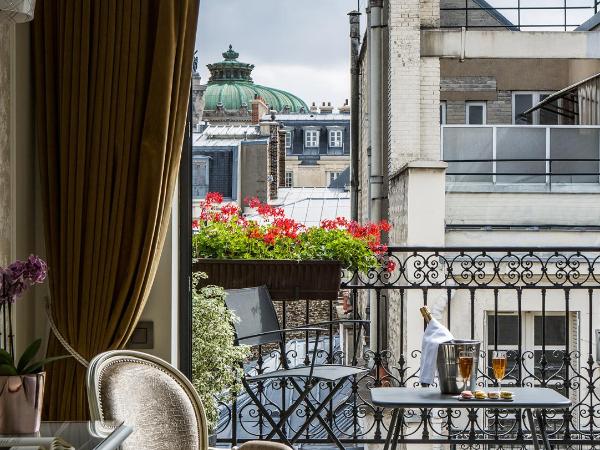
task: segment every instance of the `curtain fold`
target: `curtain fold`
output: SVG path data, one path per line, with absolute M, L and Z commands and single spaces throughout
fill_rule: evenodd
M 36 118 L 36 142 L 40 166 L 47 258 L 50 270 L 51 311 L 57 327 L 68 343 L 87 360 L 100 352 L 124 347 L 139 319 L 154 279 L 167 230 L 184 137 L 199 0 L 38 0 L 33 27 Z M 46 419 L 74 420 L 87 418 L 84 368 L 72 358 L 49 366 L 45 410 Z M 50 355 L 67 353 L 52 335 L 48 351 Z

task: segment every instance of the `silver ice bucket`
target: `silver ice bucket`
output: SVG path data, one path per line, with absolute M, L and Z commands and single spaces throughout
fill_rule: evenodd
M 480 346 L 480 341 L 464 340 L 454 340 L 438 345 L 437 364 L 441 394 L 460 394 L 463 389 L 463 381 L 460 375 L 459 366 L 459 356 L 461 352 L 466 351 L 473 352 L 473 364 L 470 379 L 467 383 L 466 390 L 474 390 L 476 383 Z

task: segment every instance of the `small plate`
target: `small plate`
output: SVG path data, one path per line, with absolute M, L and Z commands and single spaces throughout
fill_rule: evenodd
M 454 398 L 458 399 L 460 401 L 469 401 L 487 402 L 485 401 L 492 402 L 496 401 L 507 402 L 513 402 L 515 397 L 513 393 L 513 397 L 510 399 L 505 399 L 501 398 L 495 399 L 491 399 L 487 397 L 483 399 L 474 398 L 468 399 L 463 398 L 459 395 Z

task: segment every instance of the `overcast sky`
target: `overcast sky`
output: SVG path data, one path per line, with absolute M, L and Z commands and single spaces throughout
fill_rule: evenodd
M 198 51 L 200 69 L 203 81 L 209 80 L 206 64 L 221 61 L 223 53 L 230 43 L 240 54 L 239 61 L 254 64 L 253 78 L 256 83 L 289 91 L 297 95 L 310 105 L 313 102 L 331 101 L 334 106 L 340 106 L 350 94 L 349 55 L 349 27 L 347 13 L 356 8 L 359 1 L 362 11 L 368 0 L 201 0 L 196 47 Z M 564 11 L 559 10 L 537 11 L 521 12 L 522 24 L 562 23 Z M 581 23 L 591 15 L 591 10 L 569 10 L 567 14 L 567 22 L 575 24 Z M 520 0 L 522 6 L 541 6 L 548 7 L 564 5 L 564 0 Z M 487 0 L 492 6 L 513 8 L 517 5 L 517 0 Z M 594 0 L 567 0 L 567 6 L 591 6 Z M 516 11 L 501 10 L 503 14 L 514 23 L 518 20 Z
M 357 8 L 357 0 L 201 0 L 199 21 L 196 45 L 203 82 L 209 80 L 206 64 L 223 60 L 222 55 L 230 43 L 239 54 L 239 61 L 254 64 L 253 78 L 256 83 L 289 91 L 303 99 L 309 105 L 313 102 L 331 101 L 334 106 L 340 106 L 350 94 L 349 53 L 349 28 L 347 12 Z M 364 8 L 366 0 L 360 0 Z

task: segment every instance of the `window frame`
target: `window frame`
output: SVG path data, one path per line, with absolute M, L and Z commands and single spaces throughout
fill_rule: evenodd
M 332 128 L 328 129 L 328 148 L 339 149 L 343 149 L 343 135 L 344 131 L 341 127 L 339 128 Z M 338 143 L 340 145 L 331 145 Z
M 540 125 L 540 110 L 533 111 L 532 122 L 528 124 L 517 124 L 515 114 L 516 99 L 516 95 L 532 95 L 532 107 L 539 103 L 541 101 L 540 97 L 544 95 L 551 95 L 555 93 L 555 91 L 511 91 L 511 112 L 512 118 L 511 125 Z M 562 117 L 558 116 L 558 124 L 556 125 L 561 125 L 561 118 Z
M 465 125 L 472 125 L 476 126 L 487 125 L 487 101 L 465 101 Z M 482 124 L 470 124 L 470 107 L 476 107 L 481 105 L 482 109 Z
M 327 176 L 327 182 L 326 186 L 328 187 L 331 183 L 335 182 L 341 175 L 343 171 L 339 170 L 330 170 L 326 172 Z
M 304 128 L 304 149 L 318 149 L 320 146 L 320 129 L 316 127 Z M 309 136 L 315 136 L 317 139 L 309 139 Z
M 292 130 L 290 129 L 284 129 L 285 137 L 285 144 L 284 142 L 285 149 L 291 149 L 292 147 Z
M 293 171 L 285 171 L 284 176 L 284 187 L 288 188 L 292 188 L 293 186 Z M 289 177 L 289 181 L 288 179 Z
M 440 125 L 446 125 L 447 123 L 447 101 L 443 100 L 444 101 L 440 101 Z

